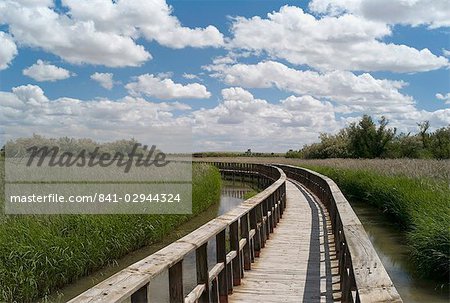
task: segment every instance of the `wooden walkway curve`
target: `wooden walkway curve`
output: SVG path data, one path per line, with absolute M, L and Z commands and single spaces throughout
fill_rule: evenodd
M 286 209 L 283 218 L 278 224 L 274 232 L 267 241 L 265 248 L 252 266 L 251 271 L 246 271 L 240 286 L 235 287 L 232 294 L 229 298 L 229 302 L 296 302 L 332 302 L 340 299 L 338 268 L 334 246 L 334 240 L 327 210 L 319 201 L 292 179 L 286 182 Z
M 160 302 L 181 303 L 276 302 L 295 302 L 318 303 L 325 302 L 366 303 L 403 302 L 382 263 L 360 221 L 337 185 L 329 178 L 308 169 L 281 164 L 271 165 L 253 163 L 207 162 L 219 168 L 223 178 L 229 180 L 255 183 L 263 190 L 232 210 L 212 220 L 155 253 L 131 265 L 72 299 L 69 303 L 137 303 Z M 184 281 L 184 261 L 195 253 L 195 283 Z

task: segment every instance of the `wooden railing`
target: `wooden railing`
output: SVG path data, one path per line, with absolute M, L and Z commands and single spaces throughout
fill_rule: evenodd
M 256 164 L 232 163 L 214 163 L 223 173 L 230 172 L 235 174 L 252 175 L 268 187 L 257 195 L 247 200 L 231 211 L 210 221 L 186 236 L 176 241 L 157 252 L 139 261 L 98 284 L 80 295 L 68 302 L 106 302 L 110 303 L 128 301 L 133 303 L 150 302 L 152 294 L 148 291 L 153 279 L 168 270 L 169 297 L 171 302 L 227 302 L 234 286 L 240 285 L 245 270 L 251 269 L 251 264 L 259 254 L 270 234 L 276 226 L 284 211 L 286 190 L 285 183 L 286 177 L 283 171 L 273 166 Z M 196 257 L 196 285 L 188 294 L 184 295 L 183 272 L 183 259 L 194 250 Z M 214 239 L 216 243 L 216 261 L 214 266 L 209 270 L 207 242 Z
M 315 194 L 327 208 L 331 218 L 333 229 L 336 250 L 339 262 L 339 269 L 341 284 L 342 298 L 342 302 L 403 302 L 383 265 L 367 235 L 360 221 L 350 205 L 334 181 L 327 177 L 313 171 L 307 169 L 286 165 L 275 165 L 284 171 L 287 177 L 298 181 Z

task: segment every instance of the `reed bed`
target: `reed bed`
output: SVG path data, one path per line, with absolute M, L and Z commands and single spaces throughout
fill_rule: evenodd
M 216 168 L 203 164 L 195 164 L 193 168 L 193 215 L 68 215 L 34 216 L 0 215 L 0 302 L 31 302 L 46 295 L 59 288 L 110 263 L 130 252 L 144 246 L 160 240 L 173 228 L 188 220 L 193 216 L 205 210 L 211 205 L 219 201 L 221 184 L 220 174 Z M 4 199 L 4 176 L 1 175 L 1 186 L 0 199 Z M 4 170 L 0 169 L 1 174 Z

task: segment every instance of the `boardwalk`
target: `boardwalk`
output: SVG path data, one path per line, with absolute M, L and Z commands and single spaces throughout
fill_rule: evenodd
M 229 302 L 333 302 L 333 274 L 336 279 L 334 288 L 338 293 L 339 284 L 337 272 L 337 262 L 335 258 L 332 232 L 327 220 L 328 215 L 323 206 L 315 201 L 313 197 L 302 188 L 301 189 L 291 181 L 286 183 L 287 203 L 284 216 L 267 242 L 266 246 L 254 263 L 251 270 L 245 272 L 245 276 L 240 286 L 234 288 L 233 293 L 229 298 Z
M 292 166 L 225 162 L 213 162 L 226 180 L 238 180 L 255 183 L 264 190 L 227 213 L 208 222 L 189 234 L 151 255 L 133 264 L 72 299 L 70 303 L 124 303 L 169 302 L 173 303 L 216 302 L 300 302 L 315 303 L 336 301 L 369 303 L 394 302 L 402 303 L 402 300 L 385 269 L 361 223 L 343 194 L 332 180 L 311 170 Z M 191 253 L 195 253 L 196 285 L 186 284 L 183 278 L 183 262 Z M 152 286 L 161 275 L 166 275 L 160 291 L 167 299 L 161 300 L 156 298 Z

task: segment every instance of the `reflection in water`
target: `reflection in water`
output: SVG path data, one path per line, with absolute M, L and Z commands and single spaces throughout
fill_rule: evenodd
M 65 302 L 76 296 L 126 267 L 152 254 L 176 240 L 186 235 L 212 219 L 227 212 L 240 204 L 243 200 L 245 194 L 252 189 L 240 183 L 223 182 L 222 195 L 219 203 L 213 205 L 205 211 L 182 225 L 166 236 L 162 242 L 144 247 L 125 256 L 114 264 L 103 268 L 96 272 L 86 277 L 82 278 L 67 286 L 46 300 L 52 302 Z M 196 285 L 195 258 L 195 252 L 186 256 L 183 262 L 183 277 L 186 295 Z M 164 272 L 151 283 L 149 291 L 152 293 L 152 298 L 156 296 L 155 302 L 167 302 L 169 298 L 164 295 L 168 294 L 168 273 Z M 211 269 L 215 262 L 215 240 L 208 242 L 208 261 Z
M 378 209 L 363 203 L 352 203 L 352 207 L 362 223 L 381 260 L 399 293 L 405 303 L 415 303 L 430 302 L 434 303 L 445 302 L 449 302 L 449 294 L 448 289 L 435 289 L 435 284 L 431 281 L 425 281 L 414 276 L 409 262 L 408 249 L 405 243 L 405 234 L 392 222 L 387 219 L 380 213 Z

